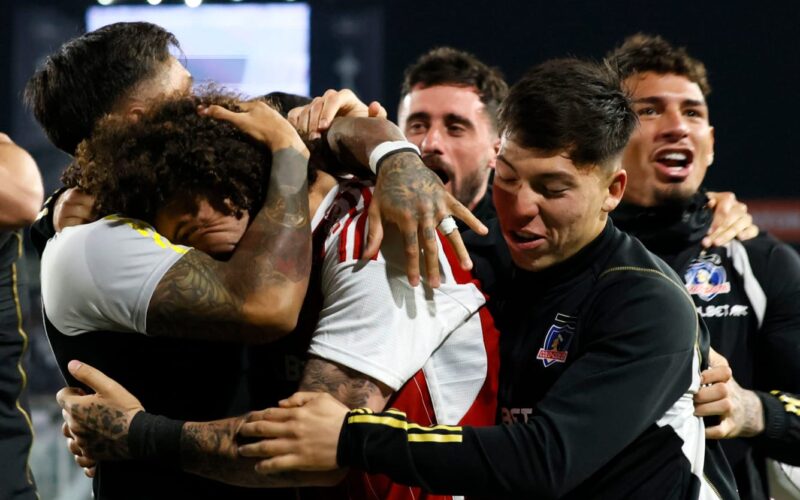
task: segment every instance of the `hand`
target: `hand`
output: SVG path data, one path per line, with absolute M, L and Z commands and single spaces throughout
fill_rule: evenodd
M 70 443 L 70 451 L 77 447 L 81 456 L 89 460 L 77 462 L 83 467 L 91 465 L 90 461 L 120 459 L 130 458 L 127 440 L 128 430 L 134 415 L 144 409 L 139 401 L 123 387 L 93 367 L 73 360 L 68 365 L 69 371 L 76 379 L 90 387 L 95 393 L 87 396 L 81 389 L 69 387 L 60 390 L 57 395 L 57 400 L 62 409 L 62 415 L 74 444 Z
M 274 109 L 262 101 L 240 102 L 241 112 L 232 111 L 218 105 L 206 106 L 202 105 L 198 106 L 198 113 L 212 118 L 229 122 L 256 140 L 268 146 L 273 153 L 285 148 L 291 147 L 296 149 L 308 157 L 308 152 L 305 145 L 291 124 Z
M 360 117 L 376 117 L 385 119 L 388 115 L 385 109 L 376 101 L 371 102 L 367 107 L 351 90 L 345 89 L 337 91 L 329 89 L 320 97 L 316 97 L 307 105 L 295 108 L 289 111 L 288 120 L 296 129 L 301 137 L 311 140 L 320 138 L 323 131 L 328 129 L 334 118 L 339 116 Z
M 266 474 L 289 470 L 320 471 L 332 470 L 337 468 L 336 456 L 339 436 L 343 421 L 349 410 L 346 406 L 327 393 L 300 392 L 280 402 L 280 407 L 251 413 L 239 432 L 240 436 L 262 438 L 260 442 L 239 446 L 239 452 L 243 457 L 266 458 L 258 463 L 255 468 L 256 472 Z
M 62 424 L 62 433 L 67 439 L 67 447 L 70 453 L 72 453 L 75 461 L 79 466 L 83 468 L 85 475 L 90 478 L 94 478 L 96 471 L 96 461 L 86 457 L 84 457 L 83 452 L 78 445 L 76 436 L 73 435 L 66 422 Z M 76 388 L 77 392 L 81 390 Z
M 431 287 L 438 287 L 440 283 L 436 227 L 445 217 L 452 215 L 460 219 L 479 234 L 485 234 L 489 231 L 471 212 L 446 191 L 440 178 L 413 153 L 398 153 L 387 158 L 381 166 L 369 211 L 369 229 L 364 258 L 371 259 L 377 254 L 383 235 L 382 222 L 387 221 L 398 226 L 404 238 L 408 280 L 414 287 L 420 282 L 420 251 L 424 254 L 428 282 Z M 462 268 L 468 270 L 472 268 L 472 262 L 460 236 L 460 231 L 456 230 L 447 235 L 458 257 Z
M 94 212 L 94 207 L 95 197 L 84 192 L 77 188 L 69 188 L 59 195 L 54 207 L 53 222 L 55 231 L 59 232 L 67 227 L 85 224 L 96 220 L 96 216 Z
M 763 408 L 760 400 L 754 392 L 741 388 L 732 376 L 732 372 L 726 359 L 712 350 L 710 358 L 710 367 L 701 373 L 701 388 L 694 397 L 695 407 L 695 415 L 700 417 L 716 415 L 720 417 L 720 424 L 706 429 L 706 439 L 717 439 L 741 437 L 750 437 L 760 434 L 764 428 Z
M 709 199 L 708 207 L 713 210 L 713 220 L 707 236 L 702 241 L 703 247 L 722 246 L 736 238 L 742 241 L 754 238 L 759 232 L 758 226 L 754 225 L 752 217 L 748 212 L 745 204 L 737 201 L 735 194 L 731 192 L 716 193 L 708 191 L 707 195 Z

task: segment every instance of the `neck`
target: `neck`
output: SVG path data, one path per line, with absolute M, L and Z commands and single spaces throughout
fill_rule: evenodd
M 315 182 L 309 186 L 309 213 L 312 218 L 318 209 L 323 200 L 329 191 L 337 184 L 337 180 L 332 176 L 319 170 Z

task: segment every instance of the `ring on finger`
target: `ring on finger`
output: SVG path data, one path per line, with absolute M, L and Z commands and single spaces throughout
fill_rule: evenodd
M 445 235 L 449 235 L 450 234 L 457 229 L 457 225 L 455 220 L 452 216 L 448 216 L 443 218 L 437 227 L 438 227 L 439 231 Z

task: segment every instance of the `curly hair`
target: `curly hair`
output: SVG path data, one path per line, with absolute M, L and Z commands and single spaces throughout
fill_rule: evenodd
M 636 73 L 642 73 L 650 71 L 659 74 L 673 74 L 686 77 L 690 81 L 696 83 L 706 98 L 711 92 L 711 87 L 708 80 L 707 71 L 703 63 L 689 55 L 685 48 L 672 46 L 663 37 L 639 33 L 625 39 L 623 43 L 608 53 L 606 57 L 610 64 L 616 68 L 622 81 Z
M 212 206 L 223 213 L 241 216 L 244 209 L 253 214 L 262 206 L 265 197 L 271 164 L 271 154 L 267 147 L 245 135 L 229 123 L 198 115 L 196 106 L 216 104 L 236 111 L 241 100 L 238 96 L 213 89 L 199 95 L 169 99 L 155 104 L 136 121 L 113 115 L 101 119 L 91 137 L 78 146 L 75 161 L 64 173 L 62 180 L 66 186 L 79 188 L 95 196 L 95 210 L 100 217 L 115 213 L 153 223 L 157 210 L 169 202 L 185 198 L 197 211 L 197 196 L 206 196 Z

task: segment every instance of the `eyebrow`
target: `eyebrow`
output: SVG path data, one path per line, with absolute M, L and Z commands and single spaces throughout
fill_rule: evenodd
M 421 112 L 416 112 L 411 114 L 407 117 L 406 122 L 409 122 L 414 120 L 429 121 L 430 121 L 430 117 L 429 113 L 419 111 Z
M 644 103 L 653 104 L 660 104 L 664 102 L 663 98 L 656 96 L 650 96 L 646 97 L 640 98 L 633 101 L 634 104 Z M 704 107 L 708 105 L 703 101 L 698 100 L 694 99 L 685 99 L 681 101 L 681 106 L 698 107 Z
M 509 166 L 512 170 L 517 171 L 516 167 L 501 154 L 497 154 L 496 158 L 504 163 Z
M 454 113 L 448 113 L 445 117 L 445 123 L 454 123 L 463 125 L 472 128 L 473 126 L 473 122 L 465 116 Z

